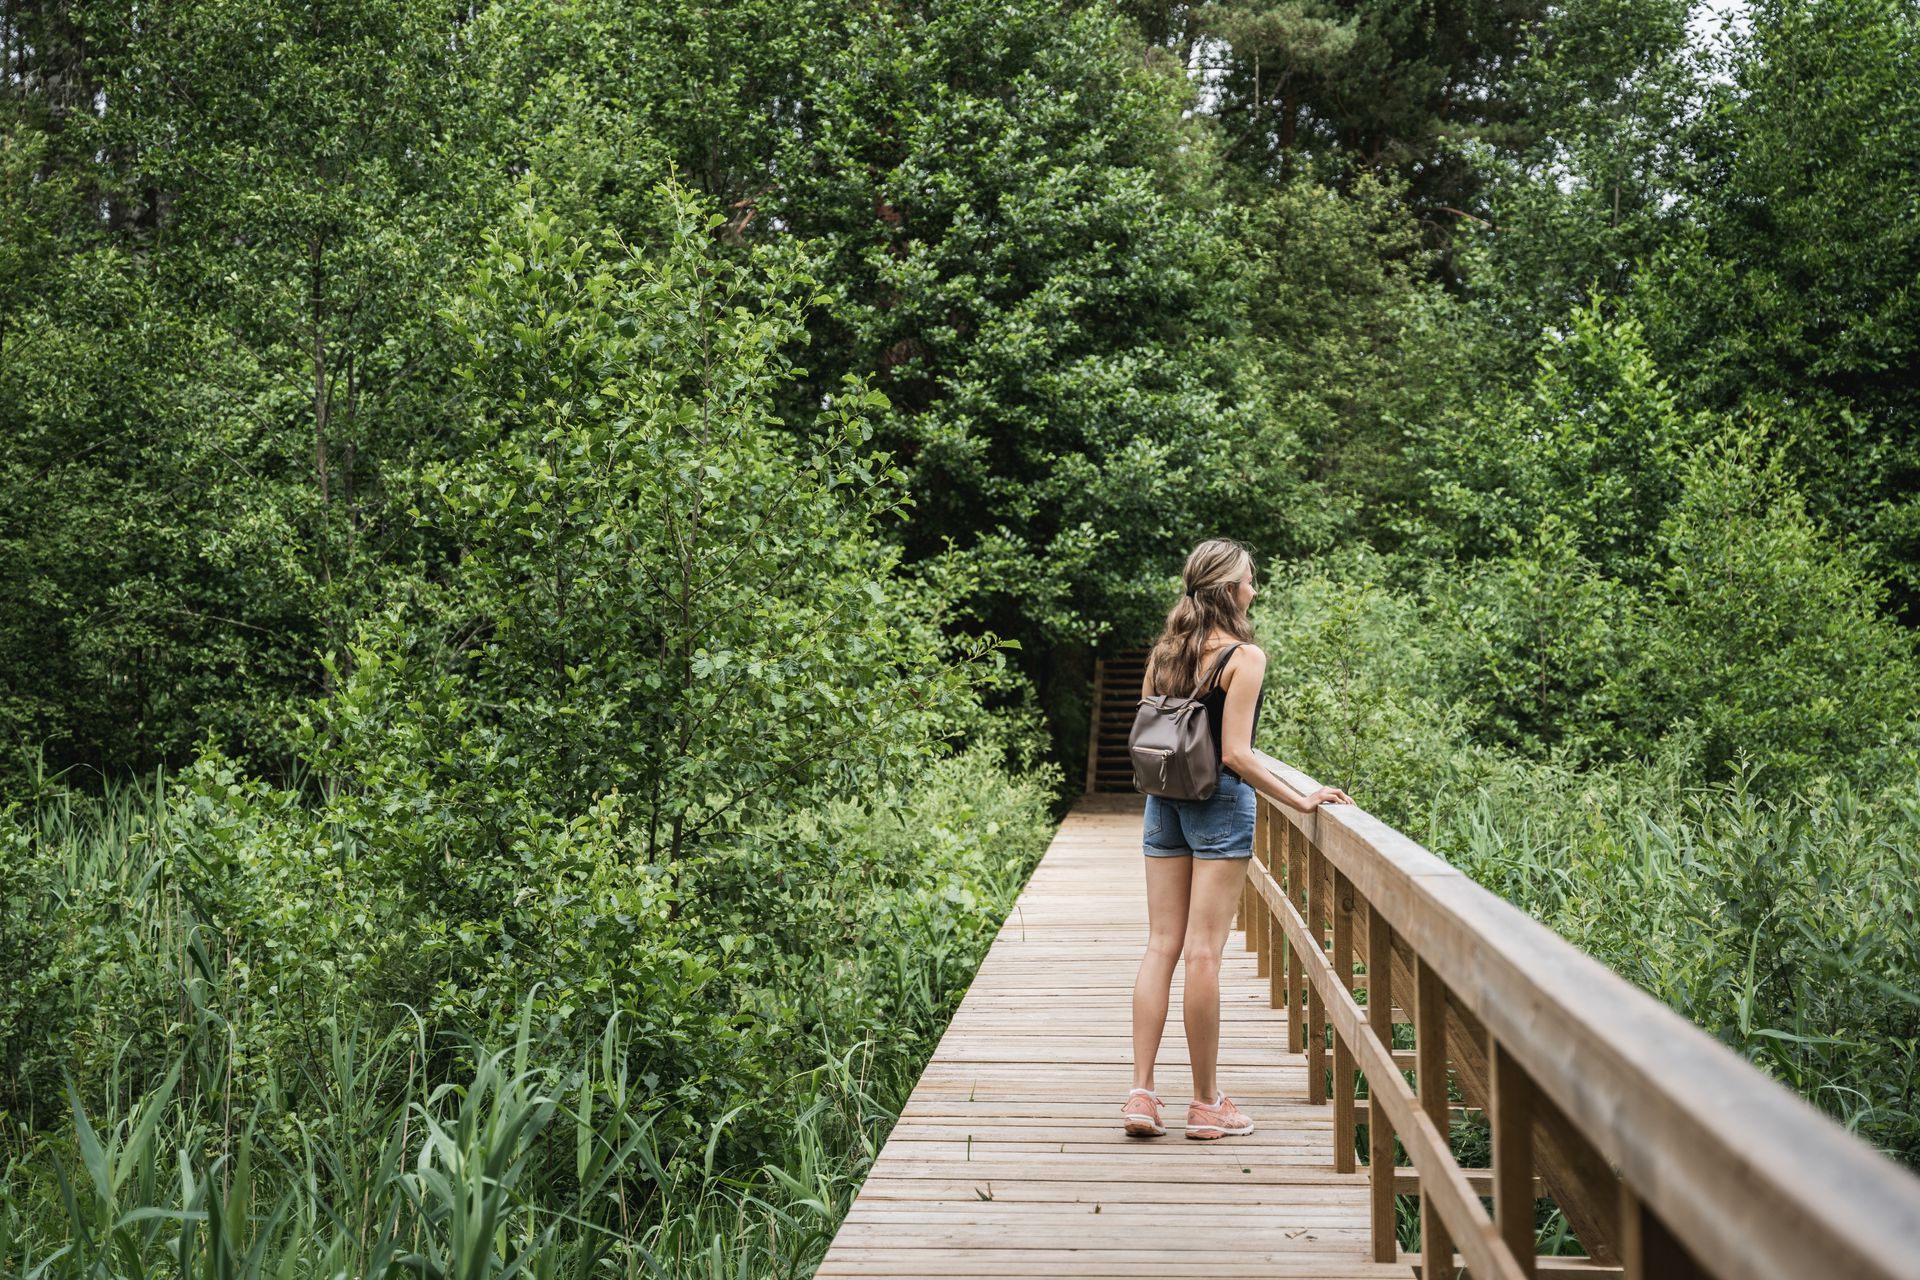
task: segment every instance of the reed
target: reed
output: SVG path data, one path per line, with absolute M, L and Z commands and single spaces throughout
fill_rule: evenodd
M 256 1030 L 271 1015 L 233 975 L 248 942 L 214 931 L 171 866 L 178 793 L 164 777 L 111 786 L 89 797 L 49 781 L 0 828 L 15 912 L 52 910 L 66 927 L 47 945 L 9 955 L 23 982 L 7 989 L 4 1053 L 30 1076 L 57 1076 L 57 1105 L 16 1069 L 0 1094 L 0 1274 L 42 1280 L 106 1277 L 606 1277 L 811 1275 L 1005 910 L 1046 839 L 1046 793 L 964 760 L 893 807 L 841 808 L 805 817 L 811 836 L 846 856 L 831 893 L 795 878 L 787 894 L 826 893 L 846 931 L 809 952 L 773 949 L 764 936 L 732 945 L 769 948 L 755 989 L 732 989 L 747 1007 L 775 1010 L 798 1032 L 776 1060 L 783 1074 L 693 1100 L 658 1077 L 658 1024 L 616 1014 L 581 1034 L 580 1021 L 536 1012 L 543 991 L 527 991 L 505 1035 L 470 1030 L 407 1008 L 342 1007 L 303 1030 L 299 1053 L 267 1054 Z

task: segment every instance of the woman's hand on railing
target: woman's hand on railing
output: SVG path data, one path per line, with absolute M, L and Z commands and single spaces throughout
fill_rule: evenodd
M 1291 779 L 1296 777 L 1303 783 L 1310 781 L 1278 760 L 1259 751 L 1249 751 L 1240 753 L 1223 752 L 1223 763 L 1242 778 L 1251 782 L 1259 793 L 1272 801 L 1304 814 L 1313 812 L 1326 803 L 1353 804 L 1351 797 L 1338 787 L 1324 786 L 1310 793 L 1297 789 Z
M 1338 804 L 1353 804 L 1352 798 L 1339 788 L 1324 785 L 1307 798 L 1307 812 L 1311 812 L 1323 804 L 1333 803 Z

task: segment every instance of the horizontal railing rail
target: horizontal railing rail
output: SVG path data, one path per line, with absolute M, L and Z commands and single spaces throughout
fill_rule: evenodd
M 1421 1274 L 1451 1278 L 1463 1266 L 1475 1280 L 1566 1274 L 1777 1280 L 1909 1280 L 1920 1278 L 1920 1179 L 1860 1141 L 1707 1034 L 1393 828 L 1355 806 L 1328 806 L 1304 815 L 1262 797 L 1241 919 L 1276 1008 L 1286 1004 L 1291 1050 L 1307 1054 L 1309 1100 L 1333 1105 L 1336 1169 L 1355 1172 L 1357 1126 L 1366 1124 L 1375 1258 L 1397 1259 L 1397 1195 L 1419 1197 Z M 1580 1259 L 1535 1257 L 1537 1199 L 1552 1200 L 1587 1253 Z M 1463 1169 L 1451 1151 L 1453 1116 L 1479 1114 L 1490 1125 L 1491 1169 Z M 1273 773 L 1305 795 L 1319 785 L 1298 770 L 1263 756 Z M 1395 1046 L 1395 1026 L 1411 1026 L 1411 1049 Z M 1395 1136 L 1410 1165 L 1396 1166 Z

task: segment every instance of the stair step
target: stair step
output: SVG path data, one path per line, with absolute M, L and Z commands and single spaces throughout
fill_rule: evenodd
M 1149 655 L 1137 650 L 1102 658 L 1095 693 L 1097 711 L 1091 716 L 1087 784 L 1090 791 L 1109 794 L 1134 793 L 1132 766 L 1127 751 L 1127 742 L 1137 711 Z

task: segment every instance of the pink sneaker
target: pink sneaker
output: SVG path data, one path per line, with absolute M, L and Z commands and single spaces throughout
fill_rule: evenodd
M 1196 1101 L 1190 1103 L 1185 1131 L 1188 1139 L 1207 1140 L 1251 1134 L 1255 1127 L 1251 1119 L 1239 1110 L 1232 1100 L 1222 1093 L 1215 1102 L 1209 1105 Z
M 1148 1090 L 1136 1088 L 1131 1091 L 1121 1110 L 1125 1132 L 1132 1137 L 1163 1136 L 1166 1131 L 1160 1117 L 1160 1108 L 1163 1103 L 1158 1095 Z

